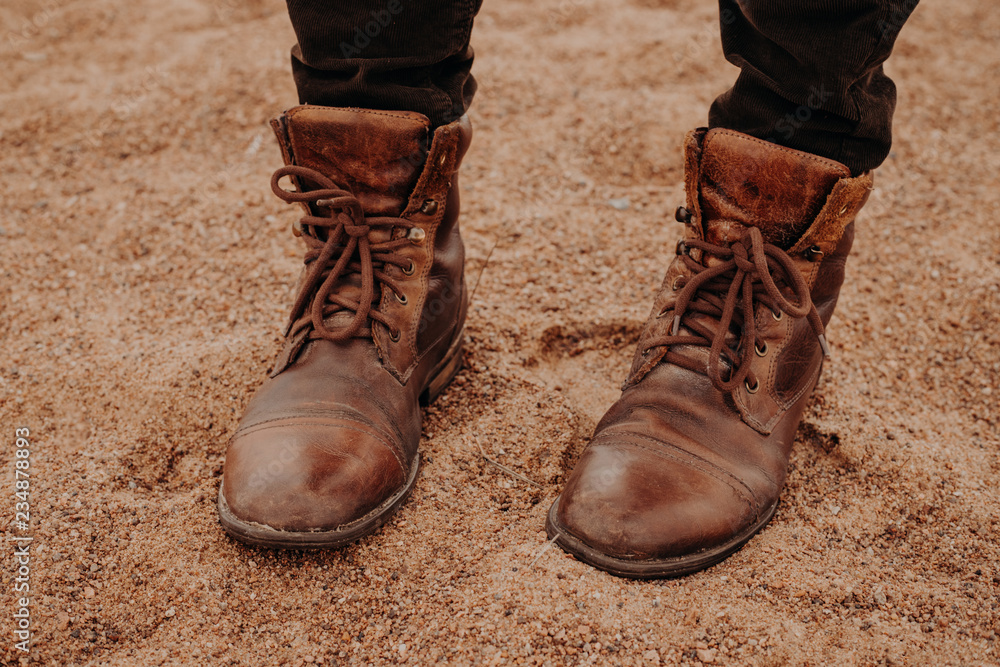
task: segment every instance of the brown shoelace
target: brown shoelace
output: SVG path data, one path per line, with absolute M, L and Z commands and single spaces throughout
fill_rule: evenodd
M 274 193 L 287 203 L 307 203 L 330 212 L 329 217 L 306 215 L 300 221 L 301 236 L 308 247 L 303 261 L 310 268 L 293 305 L 290 317 L 289 332 L 293 334 L 311 324 L 310 338 L 344 342 L 353 337 L 366 337 L 371 335 L 369 319 L 379 322 L 389 329 L 391 338 L 396 339 L 399 335 L 382 313 L 371 307 L 377 295 L 376 286 L 387 288 L 402 300 L 402 293 L 397 283 L 382 269 L 392 264 L 406 271 L 413 262 L 393 251 L 412 243 L 407 236 L 377 243 L 370 239 L 370 232 L 376 228 L 416 228 L 413 222 L 397 217 L 366 217 L 359 201 L 351 192 L 340 187 L 318 171 L 297 165 L 290 165 L 278 169 L 272 177 L 271 186 Z M 351 274 L 360 274 L 361 292 L 359 300 L 355 301 L 337 293 L 338 283 L 344 285 Z M 303 192 L 285 190 L 278 183 L 283 176 L 293 176 L 318 188 Z M 326 326 L 325 319 L 340 311 L 351 311 L 355 315 L 348 325 L 332 330 Z
M 726 247 L 695 239 L 686 241 L 679 248 L 684 263 L 693 274 L 690 278 L 680 278 L 673 288 L 680 289 L 674 307 L 659 313 L 658 318 L 673 312 L 671 333 L 649 341 L 643 350 L 644 355 L 654 348 L 667 347 L 664 361 L 707 375 L 720 392 L 732 392 L 743 382 L 753 392 L 760 386 L 750 370 L 751 354 L 767 352 L 758 346 L 755 315 L 756 303 L 768 307 L 776 320 L 784 313 L 796 318 L 806 317 L 818 337 L 824 354 L 830 356 L 823 322 L 811 299 L 808 286 L 788 255 L 781 248 L 764 242 L 760 229 L 752 227 L 741 238 Z M 678 345 L 710 347 L 708 367 L 669 348 Z M 693 314 L 703 314 L 719 321 L 714 329 Z M 702 262 L 696 261 L 686 249 L 702 250 Z M 787 298 L 778 283 L 790 287 L 794 301 Z M 728 379 L 724 379 L 723 356 L 731 367 Z M 735 348 L 727 344 L 727 334 L 734 333 Z M 709 256 L 723 260 L 712 266 L 707 266 Z M 690 332 L 682 336 L 681 325 Z

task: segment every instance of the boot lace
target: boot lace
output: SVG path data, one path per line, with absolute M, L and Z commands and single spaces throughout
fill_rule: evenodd
M 370 233 L 378 228 L 396 228 L 416 229 L 414 223 L 403 218 L 384 216 L 366 216 L 359 201 L 349 190 L 342 188 L 316 170 L 295 165 L 278 168 L 271 180 L 272 191 L 285 202 L 312 204 L 314 208 L 329 211 L 329 216 L 305 215 L 295 227 L 308 247 L 303 260 L 308 270 L 290 313 L 289 334 L 311 325 L 310 339 L 323 339 L 340 342 L 356 337 L 371 337 L 370 319 L 388 327 L 392 339 L 398 339 L 400 332 L 393 327 L 384 314 L 371 307 L 383 288 L 389 289 L 403 302 L 404 297 L 398 283 L 383 270 L 392 264 L 405 271 L 412 270 L 412 261 L 394 251 L 411 243 L 408 235 L 379 243 L 371 240 Z M 338 293 L 338 288 L 348 283 L 353 274 L 360 274 L 360 298 L 356 301 Z M 291 176 L 316 187 L 307 191 L 289 191 L 280 186 L 279 181 L 283 176 Z M 325 319 L 341 311 L 354 312 L 350 324 L 332 329 L 326 326 Z
M 755 316 L 758 304 L 769 308 L 776 321 L 785 313 L 796 318 L 806 317 L 819 340 L 824 355 L 830 356 L 824 326 L 810 295 L 809 287 L 789 256 L 781 249 L 764 241 L 759 229 L 752 227 L 740 238 L 726 247 L 695 239 L 681 242 L 678 251 L 691 276 L 678 278 L 673 288 L 679 290 L 674 306 L 659 313 L 658 318 L 673 312 L 671 333 L 648 340 L 642 351 L 643 356 L 655 348 L 666 347 L 665 361 L 706 375 L 718 391 L 729 393 L 743 382 L 752 393 L 760 386 L 750 369 L 752 355 L 766 353 L 766 345 L 759 347 Z M 669 348 L 680 345 L 710 347 L 708 366 Z M 696 260 L 686 251 L 693 248 L 703 251 L 701 261 Z M 705 315 L 718 321 L 714 328 L 696 314 Z M 792 298 L 788 298 L 779 285 L 789 288 Z M 708 257 L 714 257 L 721 261 L 709 266 Z

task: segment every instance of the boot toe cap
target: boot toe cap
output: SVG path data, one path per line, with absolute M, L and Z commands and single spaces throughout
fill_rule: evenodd
M 683 456 L 672 456 L 668 450 L 657 451 L 622 443 L 594 443 L 582 456 L 559 499 L 554 518 L 558 529 L 571 535 L 590 548 L 610 557 L 627 560 L 651 560 L 679 558 L 724 545 L 756 521 L 755 503 L 735 480 L 727 479 L 725 473 L 694 463 Z
M 241 522 L 263 526 L 279 531 L 302 532 L 338 530 L 364 517 L 400 490 L 406 484 L 407 474 L 393 448 L 377 434 L 359 424 L 338 420 L 308 419 L 288 419 L 266 423 L 237 433 L 230 444 L 223 474 L 222 495 L 232 515 Z

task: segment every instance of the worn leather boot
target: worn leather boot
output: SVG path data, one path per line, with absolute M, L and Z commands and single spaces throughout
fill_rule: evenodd
M 467 299 L 463 280 L 464 250 L 458 227 L 459 204 L 457 170 L 472 136 L 467 117 L 431 132 L 429 120 L 418 113 L 299 106 L 272 121 L 286 163 L 272 178 L 272 189 L 282 200 L 301 204 L 307 213 L 292 229 L 306 244 L 305 262 L 283 348 L 270 375 L 249 404 L 228 447 L 218 505 L 222 525 L 232 537 L 253 545 L 302 549 L 343 546 L 377 529 L 397 510 L 413 488 L 419 468 L 418 444 L 421 432 L 421 403 L 431 402 L 459 370 Z M 279 180 L 288 176 L 295 191 L 284 189 Z
M 726 129 L 699 130 L 688 135 L 685 153 L 687 205 L 677 211 L 686 228 L 642 334 L 621 396 L 604 417 L 548 515 L 547 534 L 579 559 L 618 576 L 657 578 L 688 574 L 715 564 L 737 550 L 765 525 L 775 512 L 796 430 L 828 350 L 824 332 L 835 307 L 854 233 L 853 220 L 871 191 L 871 174 L 853 178 L 846 167 L 834 161 L 789 149 Z

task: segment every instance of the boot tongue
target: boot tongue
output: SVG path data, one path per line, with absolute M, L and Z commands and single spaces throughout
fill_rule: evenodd
M 727 245 L 741 237 L 750 226 L 759 228 L 765 241 L 786 249 L 791 248 L 817 216 L 837 181 L 851 176 L 847 167 L 835 161 L 787 148 L 734 131 L 716 128 L 708 131 L 703 139 L 698 188 L 706 241 L 719 245 Z
M 351 190 L 368 216 L 397 216 L 402 213 L 419 176 L 427 154 L 430 132 L 430 120 L 422 114 L 404 111 L 377 111 L 313 106 L 305 105 L 290 110 L 284 114 L 293 164 L 317 170 L 341 186 Z

